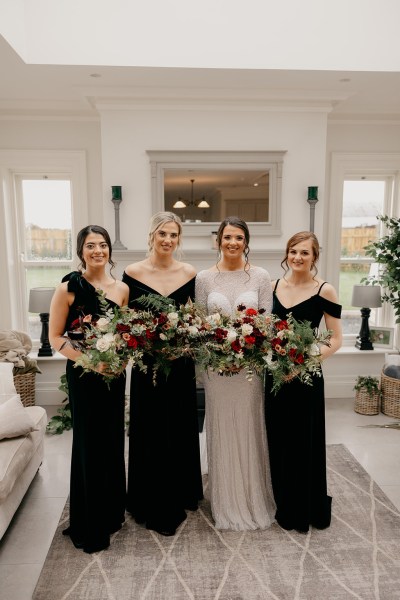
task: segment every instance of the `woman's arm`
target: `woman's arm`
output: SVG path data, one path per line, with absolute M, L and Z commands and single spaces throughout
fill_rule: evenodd
M 50 342 L 53 348 L 67 358 L 74 361 L 81 355 L 81 352 L 73 348 L 71 344 L 63 337 L 65 332 L 66 324 L 70 306 L 73 300 L 73 294 L 67 290 L 67 283 L 62 283 L 56 290 L 53 296 L 50 308 L 49 331 L 49 336 Z
M 321 345 L 321 351 L 322 359 L 324 360 L 328 357 L 336 352 L 342 346 L 342 328 L 340 319 L 332 316 L 325 312 L 324 311 L 324 316 L 326 328 L 332 331 L 332 335 L 330 341 L 330 346 Z M 321 296 L 326 299 L 337 304 L 338 300 L 336 291 L 331 284 L 326 283 L 321 290 Z
M 259 293 L 259 308 L 264 308 L 269 314 L 272 309 L 272 288 L 270 275 L 265 269 L 262 275 L 262 279 L 260 288 Z
M 327 328 L 332 331 L 332 335 L 330 341 L 330 346 L 322 345 L 321 348 L 321 355 L 323 361 L 328 357 L 333 354 L 341 347 L 342 343 L 342 331 L 341 320 L 330 315 L 324 312 L 325 323 Z
M 207 292 L 206 288 L 205 281 L 202 275 L 202 271 L 196 276 L 195 285 L 195 299 L 196 303 L 205 308 L 207 308 Z

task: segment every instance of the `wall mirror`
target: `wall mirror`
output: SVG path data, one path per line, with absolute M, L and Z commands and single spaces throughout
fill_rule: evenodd
M 153 211 L 166 210 L 174 212 L 181 217 L 185 228 L 185 235 L 206 235 L 227 216 L 236 215 L 252 225 L 252 235 L 280 235 L 280 214 L 283 159 L 285 152 L 205 152 L 148 151 L 151 166 Z

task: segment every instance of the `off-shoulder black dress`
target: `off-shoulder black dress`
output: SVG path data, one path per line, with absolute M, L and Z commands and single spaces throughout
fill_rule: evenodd
M 186 517 L 186 510 L 197 510 L 198 502 L 203 496 L 201 475 L 194 364 L 192 360 L 183 358 L 172 361 L 168 378 L 158 372 L 156 387 L 152 383 L 152 361 L 147 358 L 148 370 L 146 374 L 133 368 L 131 379 L 129 454 L 127 509 L 137 522 L 145 524 L 147 528 L 171 536 Z M 142 309 L 145 307 L 135 301 L 144 294 L 159 294 L 155 290 L 124 273 L 123 280 L 130 288 L 130 307 Z M 167 296 L 178 305 L 188 302 L 188 298 L 194 298 L 194 278 Z
M 65 533 L 69 534 L 75 546 L 89 553 L 99 551 L 109 546 L 110 534 L 118 530 L 124 521 L 126 489 L 124 454 L 124 422 L 125 374 L 112 381 L 109 388 L 101 375 L 96 373 L 83 373 L 82 367 L 74 367 L 74 361 L 67 360 L 66 371 L 73 426 L 73 436 L 70 483 L 70 526 Z M 78 272 L 72 272 L 62 279 L 68 282 L 68 291 L 75 294 L 75 299 L 69 310 L 65 331 L 71 330 L 71 325 L 78 317 L 90 314 L 94 316 L 102 313 L 95 288 Z M 110 307 L 116 306 L 114 302 L 108 300 Z
M 276 395 L 271 391 L 272 385 L 271 378 L 267 372 L 265 394 L 265 415 L 270 458 L 272 483 L 277 509 L 276 520 L 285 530 L 295 529 L 302 532 L 307 532 L 310 525 L 322 529 L 330 526 L 331 516 L 331 498 L 327 493 L 326 464 L 324 383 L 323 377 L 313 376 L 313 386 L 307 385 L 295 380 L 283 385 Z M 342 306 L 324 299 L 320 294 L 323 283 L 317 293 L 308 299 L 288 309 L 281 304 L 276 294 L 278 279 L 273 294 L 273 313 L 285 320 L 290 312 L 297 321 L 310 321 L 313 328 L 319 326 L 324 313 L 340 319 Z

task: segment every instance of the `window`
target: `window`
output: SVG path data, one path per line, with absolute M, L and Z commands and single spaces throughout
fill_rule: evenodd
M 16 179 L 17 195 L 19 199 L 20 217 L 19 221 L 20 233 L 19 238 L 21 246 L 20 251 L 22 272 L 24 280 L 23 285 L 27 299 L 29 299 L 29 289 L 36 287 L 54 287 L 58 285 L 65 274 L 71 271 L 72 263 L 72 209 L 71 186 L 70 180 L 45 177 L 39 178 L 25 178 L 19 175 Z M 28 322 L 28 333 L 32 339 L 39 339 L 41 328 L 38 314 L 29 313 Z
M 358 180 L 345 180 L 343 187 L 343 198 L 339 290 L 339 300 L 343 307 L 342 316 L 343 332 L 350 334 L 358 334 L 360 327 L 360 309 L 352 307 L 351 301 L 353 286 L 360 283 L 362 278 L 368 276 L 373 268 L 372 259 L 365 255 L 365 247 L 370 241 L 374 241 L 381 236 L 381 224 L 376 216 L 384 212 L 385 189 L 387 184 L 384 180 L 370 180 L 364 176 Z M 377 324 L 377 309 L 371 309 L 370 324 Z
M 0 229 L 4 235 L 0 237 L 0 270 L 4 275 L 4 285 L 0 286 L 0 328 L 30 332 L 35 347 L 40 333 L 34 322 L 39 317 L 28 314 L 28 291 L 31 287 L 56 286 L 62 277 L 76 262 L 75 240 L 77 232 L 88 223 L 86 180 L 87 176 L 86 156 L 84 150 L 0 150 L 0 173 L 2 185 L 0 189 Z
M 323 250 L 322 275 L 335 286 L 339 294 L 339 299 L 343 306 L 343 319 L 344 343 L 352 345 L 359 331 L 361 322 L 360 309 L 351 306 L 352 287 L 376 268 L 369 257 L 365 257 L 364 247 L 368 242 L 384 234 L 381 222 L 376 218 L 378 214 L 397 216 L 400 210 L 400 154 L 348 153 L 339 153 L 333 152 L 331 160 L 331 176 L 328 201 L 325 210 L 324 218 L 326 246 Z M 394 321 L 392 308 L 385 302 L 381 308 L 371 310 L 370 324 L 385 327 L 393 327 Z

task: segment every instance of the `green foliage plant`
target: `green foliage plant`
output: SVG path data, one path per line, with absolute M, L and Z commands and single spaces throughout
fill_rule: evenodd
M 66 393 L 67 397 L 63 400 L 64 406 L 57 409 L 57 414 L 50 419 L 47 425 L 46 430 L 49 434 L 60 434 L 64 431 L 72 429 L 72 421 L 70 405 L 68 399 L 68 386 L 65 372 L 60 376 L 60 384 L 58 388 L 62 392 Z
M 377 393 L 380 394 L 379 379 L 373 376 L 358 376 L 353 390 L 360 391 L 365 390 L 368 394 L 370 398 Z
M 377 264 L 384 266 L 377 276 L 362 279 L 363 282 L 381 285 L 383 289 L 382 300 L 391 304 L 394 310 L 396 323 L 400 323 L 400 218 L 391 218 L 387 216 L 379 215 L 377 218 L 386 226 L 388 233 L 379 239 L 368 244 L 365 248 L 366 255 L 372 257 Z

